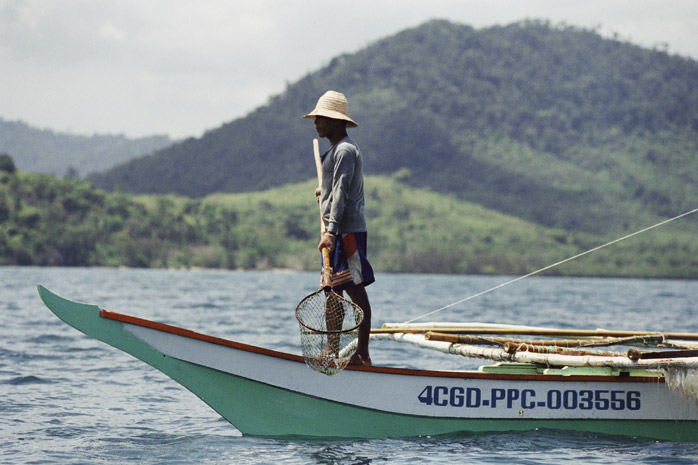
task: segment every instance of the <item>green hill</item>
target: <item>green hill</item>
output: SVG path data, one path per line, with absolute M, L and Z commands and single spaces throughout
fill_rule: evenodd
M 191 267 L 258 269 L 282 268 L 316 270 L 319 266 L 319 222 L 312 181 L 251 193 L 217 194 L 195 199 L 173 195 L 141 195 L 106 193 L 83 181 L 15 171 L 11 158 L 0 154 L 0 265 Z M 370 255 L 377 271 L 499 274 L 522 275 L 595 247 L 615 237 L 551 229 L 422 188 L 417 190 L 402 183 L 398 176 L 368 176 L 366 186 Z M 687 232 L 679 221 L 546 271 L 546 275 L 625 276 L 698 278 L 698 250 L 694 230 Z
M 694 208 L 698 190 L 698 62 L 606 38 L 593 31 L 535 21 L 481 29 L 440 21 L 433 21 L 372 44 L 355 53 L 336 57 L 327 66 L 302 78 L 249 115 L 206 133 L 90 178 L 96 185 L 109 190 L 144 193 L 173 193 L 199 198 L 213 193 L 258 191 L 313 178 L 310 140 L 315 136 L 312 124 L 300 118 L 326 89 L 340 90 L 348 96 L 351 114 L 361 125 L 351 133 L 364 151 L 367 174 L 386 175 L 403 169 L 402 178 L 409 186 L 429 188 L 535 224 L 572 231 L 618 234 Z M 690 219 L 693 230 L 698 222 Z

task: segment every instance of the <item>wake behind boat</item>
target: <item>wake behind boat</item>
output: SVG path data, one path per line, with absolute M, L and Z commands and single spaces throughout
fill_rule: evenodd
M 276 437 L 375 438 L 454 434 L 464 432 L 520 431 L 541 428 L 581 431 L 679 441 L 698 441 L 698 408 L 694 398 L 670 386 L 664 373 L 696 366 L 697 359 L 684 347 L 676 358 L 657 351 L 661 358 L 654 358 L 646 351 L 596 355 L 530 350 L 519 343 L 498 342 L 494 349 L 474 343 L 476 339 L 452 342 L 440 334 L 463 334 L 463 328 L 429 326 L 429 330 L 413 327 L 385 328 L 381 337 L 407 341 L 446 352 L 500 361 L 477 370 L 433 371 L 380 367 L 350 367 L 332 377 L 310 370 L 301 357 L 223 339 L 66 300 L 39 286 L 39 294 L 48 307 L 63 321 L 90 336 L 126 352 L 156 368 L 191 391 L 244 434 Z M 496 342 L 494 338 L 524 332 L 535 335 L 541 328 L 519 328 L 469 325 L 467 333 Z M 595 342 L 602 338 L 642 337 L 647 345 L 654 334 L 578 336 Z

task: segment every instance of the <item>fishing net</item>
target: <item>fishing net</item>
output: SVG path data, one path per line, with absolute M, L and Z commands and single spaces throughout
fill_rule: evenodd
M 671 388 L 683 394 L 685 397 L 693 399 L 698 404 L 698 368 L 692 367 L 673 367 L 671 368 L 664 368 L 660 370 L 664 375 L 667 385 Z
M 355 346 L 354 342 L 358 335 L 358 328 L 363 319 L 363 312 L 357 305 L 328 289 L 320 289 L 302 300 L 297 306 L 295 312 L 300 328 L 302 354 L 307 365 L 314 370 L 329 375 L 336 374 L 345 368 L 349 362 Z

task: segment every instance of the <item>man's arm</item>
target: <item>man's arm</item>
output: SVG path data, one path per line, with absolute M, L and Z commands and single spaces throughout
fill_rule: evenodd
M 352 150 L 344 149 L 336 151 L 335 158 L 332 191 L 332 204 L 329 217 L 328 226 L 328 231 L 335 234 L 338 232 L 338 227 L 341 222 L 355 171 L 356 163 L 356 157 Z

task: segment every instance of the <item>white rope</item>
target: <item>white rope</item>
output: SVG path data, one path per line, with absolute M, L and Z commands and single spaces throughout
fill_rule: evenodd
M 402 323 L 410 323 L 457 305 L 498 289 L 555 267 L 606 247 L 663 225 L 691 214 L 698 212 L 698 208 L 692 210 L 630 234 L 591 249 L 568 258 L 527 274 L 465 298 L 442 307 L 406 321 Z

